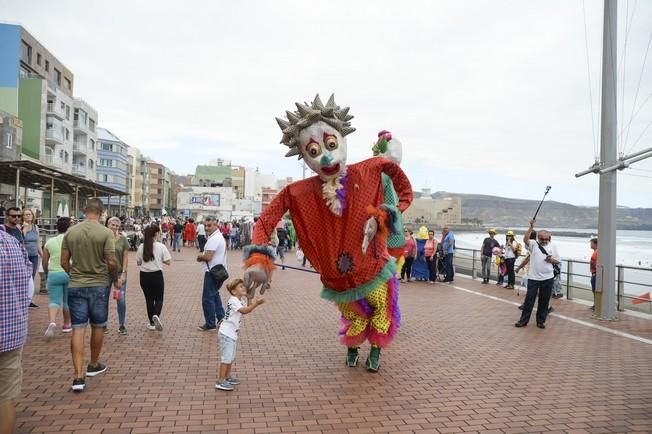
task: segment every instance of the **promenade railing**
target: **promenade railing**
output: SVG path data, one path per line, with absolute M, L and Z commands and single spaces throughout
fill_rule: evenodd
M 629 310 L 652 314 L 652 300 L 640 297 L 652 292 L 652 268 L 621 265 L 617 265 L 616 279 L 613 283 L 616 289 L 617 307 L 619 311 Z M 580 299 L 593 302 L 593 297 L 590 281 L 589 262 L 581 260 L 562 258 L 561 271 L 561 281 L 562 289 L 568 299 Z M 455 272 L 475 278 L 481 277 L 481 252 L 475 249 L 457 248 L 454 261 Z M 492 260 L 491 277 L 494 281 L 497 277 L 498 269 Z M 517 284 L 522 285 L 522 280 L 525 275 L 525 269 L 516 276 Z M 520 256 L 516 262 L 516 267 L 524 260 L 526 256 Z

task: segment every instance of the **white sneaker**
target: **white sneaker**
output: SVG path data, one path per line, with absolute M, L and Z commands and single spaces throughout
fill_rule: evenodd
M 147 326 L 147 330 L 152 331 L 156 330 L 156 327 L 153 325 L 148 323 Z
M 52 322 L 51 322 L 47 328 L 45 332 L 45 337 L 50 338 L 54 337 L 56 329 L 56 323 Z
M 154 324 L 154 326 L 157 331 L 161 331 L 163 330 L 163 326 L 161 321 L 158 315 L 153 315 L 152 320 Z

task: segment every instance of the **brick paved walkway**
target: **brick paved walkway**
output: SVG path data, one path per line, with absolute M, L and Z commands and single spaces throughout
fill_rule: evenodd
M 115 303 L 111 304 L 111 332 L 106 338 L 101 360 L 109 365 L 108 373 L 87 380 L 87 390 L 79 395 L 69 391 L 72 378 L 68 335 L 59 335 L 48 343 L 42 335 L 47 324 L 46 296 L 36 296 L 41 309 L 31 312 L 29 340 L 24 352 L 24 391 L 18 403 L 18 432 L 78 432 L 82 433 L 193 432 L 265 433 L 282 432 L 485 432 L 508 433 L 565 432 L 571 433 L 652 432 L 652 345 L 554 317 L 550 318 L 546 329 L 512 327 L 519 315 L 516 306 L 447 286 L 412 283 L 401 286 L 402 328 L 393 346 L 382 353 L 381 373 L 371 375 L 361 366 L 355 369 L 344 367 L 344 348 L 337 343 L 336 334 L 340 324 L 335 307 L 319 298 L 319 283 L 315 274 L 286 270 L 277 272 L 265 305 L 245 318 L 234 372 L 243 382 L 233 393 L 214 390 L 217 354 L 216 335 L 195 330 L 201 322 L 201 276 L 191 250 L 186 248 L 166 271 L 166 298 L 162 316 L 165 328 L 163 333 L 145 331 L 144 303 L 132 254 L 127 292 L 129 336 L 118 336 Z M 618 323 L 597 324 L 648 338 L 652 333 L 652 321 L 625 317 Z M 455 285 L 510 300 L 519 301 L 511 292 L 458 277 Z M 558 313 L 596 324 L 585 307 L 566 301 L 554 301 Z M 232 273 L 239 268 L 240 251 L 230 257 Z M 369 348 L 363 347 L 361 359 L 365 358 Z

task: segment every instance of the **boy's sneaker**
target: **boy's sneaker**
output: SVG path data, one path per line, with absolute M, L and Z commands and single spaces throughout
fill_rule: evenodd
M 82 378 L 75 378 L 73 382 L 71 388 L 72 390 L 76 392 L 80 392 L 84 390 L 85 388 L 85 380 Z
M 121 325 L 119 328 L 119 334 L 124 336 L 128 334 L 127 331 L 127 330 L 124 325 Z
M 225 380 L 221 382 L 217 382 L 215 385 L 215 388 L 219 390 L 228 391 L 232 391 L 234 390 L 234 386 L 226 380 Z
M 224 380 L 234 386 L 240 384 L 240 380 L 236 379 L 238 378 L 230 377 L 228 377 Z
M 87 365 L 87 369 L 86 376 L 91 377 L 93 377 L 99 374 L 103 373 L 107 371 L 107 366 L 103 364 L 98 362 L 96 366 L 92 368 L 91 364 Z
M 158 315 L 153 315 L 152 320 L 152 321 L 154 324 L 155 328 L 157 331 L 161 331 L 163 330 L 163 326 L 161 321 Z
M 218 329 L 215 327 L 211 328 L 204 324 L 205 325 L 198 326 L 197 328 L 198 330 L 203 332 L 210 331 L 215 331 Z
M 72 331 L 72 327 L 71 324 L 64 324 L 62 327 L 62 332 L 64 333 L 68 333 Z
M 149 323 L 147 324 L 147 328 L 149 331 L 153 331 L 157 329 L 156 328 L 153 324 Z
M 56 329 L 56 323 L 52 322 L 51 322 L 47 328 L 45 332 L 45 337 L 50 338 L 54 337 Z

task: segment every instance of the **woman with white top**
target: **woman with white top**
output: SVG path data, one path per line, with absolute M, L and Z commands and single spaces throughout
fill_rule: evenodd
M 165 245 L 159 241 L 160 235 L 160 227 L 152 222 L 144 231 L 144 242 L 138 247 L 137 254 L 137 264 L 140 268 L 140 285 L 144 294 L 149 322 L 147 326 L 148 330 L 154 330 L 163 331 L 163 326 L 160 317 L 163 304 L 164 292 L 163 264 L 167 265 L 171 265 L 171 256 Z
M 508 289 L 514 289 L 515 279 L 515 262 L 517 257 L 518 251 L 518 242 L 515 240 L 513 231 L 509 230 L 506 235 L 506 242 L 504 246 L 504 254 L 505 262 L 507 270 L 508 278 L 508 282 L 505 288 Z

